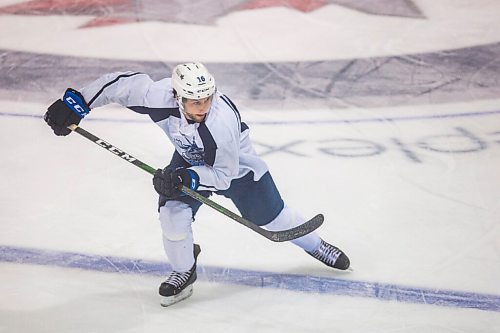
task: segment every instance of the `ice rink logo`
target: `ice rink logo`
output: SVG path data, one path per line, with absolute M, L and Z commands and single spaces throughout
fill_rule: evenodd
M 205 25 L 212 24 L 219 18 L 234 12 L 275 7 L 284 7 L 307 13 L 324 7 L 328 5 L 336 5 L 373 15 L 394 16 L 416 18 L 423 18 L 422 13 L 412 0 L 370 1 L 344 0 L 306 0 L 302 1 L 292 0 L 227 0 L 223 2 L 199 0 L 184 1 L 144 0 L 96 0 L 92 1 L 84 0 L 59 1 L 47 0 L 33 0 L 6 6 L 0 8 L 0 14 L 29 15 L 55 15 L 94 16 L 95 18 L 83 24 L 80 28 L 97 27 L 138 22 L 157 21 L 175 23 L 204 24 Z
M 385 154 L 399 157 L 408 162 L 417 163 L 425 163 L 427 157 L 433 154 L 443 154 L 450 155 L 478 153 L 491 148 L 500 148 L 500 131 L 495 131 L 478 134 L 473 131 L 463 127 L 454 127 L 440 134 L 428 135 L 412 139 L 388 136 L 388 138 L 372 140 L 364 138 L 336 137 L 314 141 L 304 140 L 296 140 L 278 145 L 272 145 L 253 140 L 260 156 L 283 154 L 300 158 L 308 158 L 320 155 L 338 158 L 358 159 L 379 156 Z

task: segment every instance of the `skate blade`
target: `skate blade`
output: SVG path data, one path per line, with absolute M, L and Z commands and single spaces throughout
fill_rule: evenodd
M 194 286 L 190 285 L 189 286 L 185 288 L 182 292 L 176 295 L 168 297 L 160 296 L 161 297 L 160 304 L 162 307 L 167 307 L 179 302 L 191 296 L 193 292 L 193 287 Z

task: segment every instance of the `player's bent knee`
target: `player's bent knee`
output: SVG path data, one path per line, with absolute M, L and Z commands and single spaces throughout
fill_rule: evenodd
M 180 202 L 177 204 L 170 204 L 168 203 L 160 208 L 159 220 L 161 224 L 162 230 L 164 237 L 171 241 L 180 241 L 185 239 L 189 235 L 191 231 L 192 215 L 192 211 L 190 207 L 186 204 Z

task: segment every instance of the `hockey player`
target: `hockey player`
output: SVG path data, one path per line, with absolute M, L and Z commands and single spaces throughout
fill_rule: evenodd
M 68 88 L 62 99 L 54 102 L 48 109 L 44 118 L 55 134 L 65 136 L 72 132 L 66 126 L 76 124 L 93 109 L 111 103 L 117 103 L 139 113 L 148 115 L 165 133 L 176 149 L 168 166 L 157 170 L 153 178 L 153 187 L 159 195 L 159 218 L 163 234 L 163 245 L 173 270 L 159 288 L 162 306 L 168 306 L 192 295 L 192 285 L 196 278 L 196 261 L 201 249 L 193 240 L 192 223 L 201 203 L 178 190 L 181 183 L 207 197 L 214 193 L 230 198 L 242 216 L 257 225 L 273 231 L 289 229 L 305 222 L 304 218 L 284 203 L 265 163 L 255 152 L 250 141 L 248 126 L 243 122 L 236 106 L 227 96 L 217 90 L 214 78 L 201 63 L 186 63 L 175 66 L 172 76 L 155 82 L 148 75 L 137 72 L 125 72 L 106 74 L 78 91 Z M 316 231 L 290 241 L 327 266 L 346 271 L 350 264 L 348 257 L 339 249 L 323 240 Z

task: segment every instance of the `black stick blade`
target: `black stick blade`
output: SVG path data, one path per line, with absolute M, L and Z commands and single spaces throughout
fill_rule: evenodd
M 291 229 L 279 231 L 272 231 L 264 230 L 263 236 L 273 241 L 278 242 L 282 242 L 292 240 L 306 235 L 317 229 L 318 227 L 322 225 L 324 221 L 324 217 L 322 214 L 318 214 L 311 219 L 304 223 L 298 226 Z

